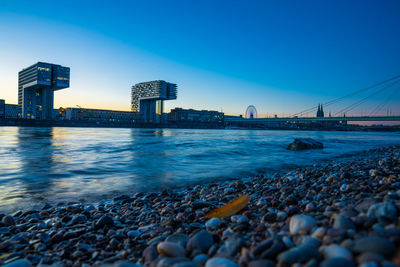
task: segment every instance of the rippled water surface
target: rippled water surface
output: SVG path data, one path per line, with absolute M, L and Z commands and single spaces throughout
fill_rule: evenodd
M 37 204 L 43 202 L 76 201 L 81 199 L 94 200 L 144 190 L 155 190 L 161 188 L 187 185 L 222 179 L 232 179 L 260 173 L 266 173 L 289 168 L 295 166 L 307 165 L 329 159 L 339 159 L 363 150 L 394 144 L 400 144 L 400 133 L 343 132 L 280 131 L 234 130 L 134 129 L 82 128 L 0 127 L 0 210 L 12 210 Z M 322 150 L 292 152 L 284 148 L 296 137 L 310 137 L 323 142 L 326 147 Z

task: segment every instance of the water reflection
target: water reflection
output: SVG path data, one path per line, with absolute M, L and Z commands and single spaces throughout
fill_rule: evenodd
M 18 147 L 17 152 L 17 156 L 20 162 L 22 176 L 19 183 L 23 184 L 25 193 L 30 195 L 38 199 L 42 199 L 46 197 L 46 193 L 49 191 L 52 184 L 51 177 L 52 170 L 55 165 L 54 157 L 53 136 L 53 128 L 47 128 L 22 127 L 18 128 L 17 143 Z

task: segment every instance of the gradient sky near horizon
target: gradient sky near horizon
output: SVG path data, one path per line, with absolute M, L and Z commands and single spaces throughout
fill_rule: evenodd
M 269 1 L 204 0 L 200 1 L 175 0 L 163 1 L 74 1 L 34 1 L 0 0 L 0 97 L 11 103 L 17 103 L 17 81 L 18 71 L 39 61 L 60 64 L 71 68 L 71 87 L 55 92 L 55 107 L 73 107 L 77 105 L 85 107 L 130 110 L 130 87 L 136 83 L 151 80 L 161 79 L 178 84 L 178 100 L 166 102 L 166 110 L 175 107 L 221 110 L 228 114 L 243 114 L 247 106 L 251 104 L 256 106 L 261 116 L 288 115 L 344 95 L 375 83 L 400 74 L 400 1 L 339 0 Z M 353 112 L 365 115 L 383 101 L 390 100 L 381 112 L 400 114 L 400 92 L 386 91 Z M 363 97 L 359 96 L 339 105 L 325 110 L 335 112 Z

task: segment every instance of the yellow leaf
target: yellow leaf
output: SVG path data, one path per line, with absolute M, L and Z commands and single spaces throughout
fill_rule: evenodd
M 5 258 L 10 255 L 10 253 L 6 253 L 0 256 L 0 260 L 4 259 Z
M 251 197 L 246 195 L 239 197 L 232 201 L 218 208 L 213 210 L 205 215 L 206 218 L 217 218 L 230 216 L 235 214 L 246 207 L 251 199 Z

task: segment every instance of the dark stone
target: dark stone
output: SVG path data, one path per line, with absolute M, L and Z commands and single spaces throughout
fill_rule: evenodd
M 281 252 L 286 248 L 283 242 L 280 238 L 277 238 L 273 240 L 273 244 L 266 250 L 261 254 L 261 258 L 264 259 L 273 259 Z
M 337 215 L 335 219 L 333 227 L 335 228 L 347 230 L 355 229 L 355 226 L 353 222 L 348 217 L 341 215 Z
M 82 224 L 86 223 L 87 219 L 85 215 L 75 215 L 70 222 L 71 225 L 78 224 Z
M 113 202 L 117 202 L 129 199 L 130 197 L 126 195 L 121 195 L 121 196 L 113 198 Z
M 107 215 L 104 215 L 94 223 L 94 228 L 97 229 L 102 228 L 106 225 L 112 226 L 114 223 L 113 218 Z
M 355 263 L 345 258 L 339 257 L 335 258 L 333 258 L 326 260 L 321 263 L 320 267 L 338 267 L 336 266 L 345 267 L 356 267 Z
M 149 263 L 153 261 L 157 258 L 159 254 L 158 253 L 155 245 L 150 245 L 152 246 L 147 247 L 143 252 L 144 263 Z
M 321 256 L 317 248 L 313 246 L 307 245 L 300 245 L 302 246 L 295 247 L 282 253 L 278 255 L 278 260 L 289 264 L 299 263 L 303 263 L 308 261 L 314 258 L 317 259 L 321 257 Z
M 292 143 L 288 145 L 287 149 L 290 150 L 297 150 L 316 149 L 321 149 L 323 148 L 323 144 L 320 142 L 310 138 L 296 138 Z
M 354 246 L 353 250 L 357 253 L 372 252 L 384 255 L 385 256 L 389 257 L 394 254 L 395 250 L 395 246 L 392 241 L 386 238 L 379 237 L 373 236 L 368 236 L 370 237 L 366 237 L 356 240 Z
M 204 252 L 208 252 L 207 251 L 211 246 L 214 242 L 214 240 L 212 234 L 207 231 L 204 230 L 199 232 L 189 239 L 188 243 L 187 244 L 187 250 L 190 251 L 197 249 L 198 249 Z
M 244 241 L 243 238 L 233 235 L 231 236 L 228 237 L 228 238 L 220 248 L 217 252 L 216 257 L 229 258 L 230 258 L 236 255 L 244 245 Z
M 32 266 L 30 262 L 28 260 L 24 259 L 20 259 L 15 261 L 14 261 L 3 266 L 4 267 L 30 267 Z
M 254 255 L 258 255 L 260 254 L 267 249 L 272 246 L 273 242 L 273 239 L 268 239 L 270 240 L 266 240 L 260 243 L 255 247 L 254 247 L 253 251 L 252 251 Z
M 248 267 L 274 267 L 275 265 L 272 261 L 266 260 L 254 260 L 256 261 L 251 261 L 248 265 Z
M 15 225 L 15 221 L 13 217 L 11 216 L 7 216 L 9 215 L 5 216 L 4 216 L 2 220 L 2 221 L 6 226 L 10 226 Z

